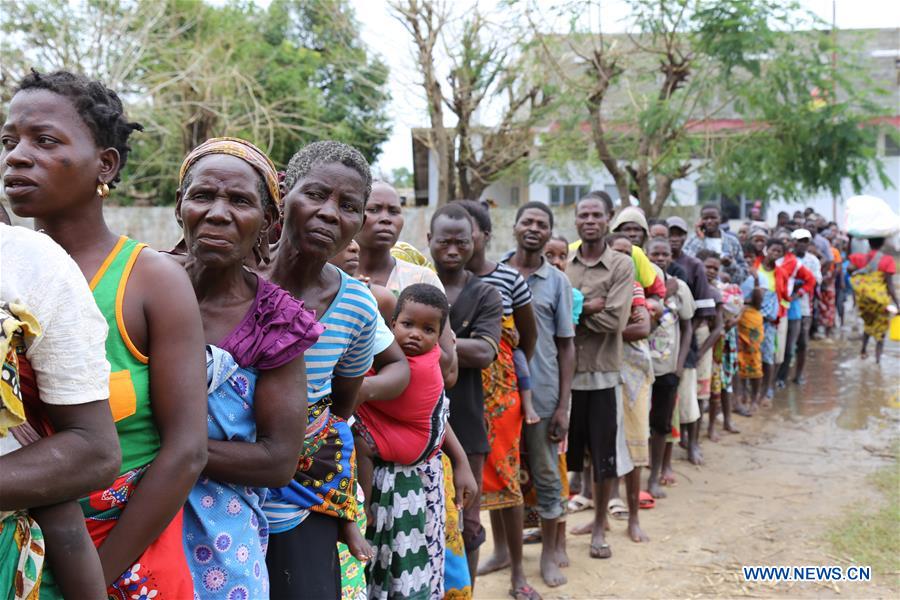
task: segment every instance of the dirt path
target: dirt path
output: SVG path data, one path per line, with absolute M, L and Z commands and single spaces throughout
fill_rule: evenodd
M 539 545 L 525 546 L 525 569 L 531 583 L 548 599 L 617 597 L 632 598 L 779 596 L 873 598 L 900 596 L 900 574 L 875 575 L 872 583 L 746 583 L 740 575 L 740 565 L 853 565 L 844 557 L 833 556 L 824 534 L 845 510 L 866 509 L 873 489 L 865 477 L 887 463 L 892 441 L 900 437 L 900 401 L 898 395 L 900 348 L 889 344 L 881 370 L 856 358 L 856 345 L 845 342 L 814 342 L 808 385 L 779 392 L 774 408 L 749 419 L 736 416 L 739 435 L 724 434 L 721 443 L 702 442 L 707 465 L 697 469 L 683 459 L 684 452 L 676 448 L 675 468 L 679 484 L 654 509 L 641 511 L 642 527 L 652 540 L 647 544 L 633 544 L 625 535 L 625 521 L 612 521 L 612 530 L 607 537 L 614 555 L 609 561 L 588 558 L 589 536 L 569 536 L 569 554 L 573 564 L 565 571 L 570 583 L 554 590 L 543 585 L 538 570 Z M 508 570 L 478 578 L 475 598 L 506 598 L 509 587 Z M 569 527 L 588 521 L 588 512 L 569 516 Z M 490 533 L 481 556 L 490 554 Z

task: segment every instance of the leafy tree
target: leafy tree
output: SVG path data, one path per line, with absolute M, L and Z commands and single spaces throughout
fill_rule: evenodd
M 424 143 L 435 153 L 438 164 L 438 203 L 442 204 L 457 197 L 477 199 L 488 185 L 519 165 L 528 158 L 534 147 L 533 127 L 548 113 L 555 99 L 554 90 L 534 68 L 525 50 L 527 42 L 501 23 L 492 22 L 476 9 L 459 20 L 453 19 L 448 6 L 438 0 L 405 0 L 392 4 L 394 14 L 409 32 L 422 79 L 431 127 L 422 135 Z M 480 123 L 479 114 L 490 111 L 498 113 L 495 125 Z M 440 67 L 442 62 L 449 62 L 449 71 L 442 77 Z M 446 114 L 456 119 L 453 126 L 444 123 Z
M 413 174 L 407 167 L 392 168 L 390 179 L 393 186 L 399 188 L 411 188 L 414 184 Z
M 173 202 L 177 170 L 185 153 L 209 137 L 227 135 L 248 138 L 269 152 L 276 164 L 285 164 L 300 146 L 320 138 L 338 139 L 356 146 L 372 161 L 389 134 L 386 106 L 387 67 L 372 57 L 357 36 L 358 27 L 347 0 L 276 0 L 265 11 L 251 3 L 234 2 L 219 7 L 192 0 L 145 2 L 134 0 L 87 0 L 78 4 L 62 0 L 29 0 L 14 4 L 0 19 L 0 30 L 7 34 L 3 44 L 15 60 L 1 66 L 0 91 L 7 100 L 15 83 L 30 65 L 42 70 L 70 69 L 98 78 L 121 93 L 133 118 L 145 124 L 145 133 L 134 137 L 134 154 L 123 177 L 126 199 L 150 203 Z
M 873 164 L 877 176 L 887 181 L 875 154 L 876 127 L 873 120 L 881 111 L 871 99 L 873 88 L 861 68 L 845 58 L 835 66 L 831 53 L 841 51 L 819 21 L 799 11 L 798 5 L 770 0 L 630 0 L 634 31 L 613 36 L 584 27 L 591 4 L 569 3 L 556 7 L 556 14 L 569 18 L 570 30 L 564 36 L 540 31 L 546 15 L 533 4 L 526 4 L 523 13 L 529 21 L 547 69 L 564 88 L 565 110 L 560 111 L 543 139 L 541 160 L 547 165 L 561 166 L 573 161 L 598 160 L 615 181 L 621 198 L 636 197 L 649 215 L 657 215 L 671 195 L 674 182 L 700 171 L 726 193 L 794 199 L 825 189 L 839 195 L 841 180 L 848 177 L 857 190 L 869 180 Z M 736 127 L 718 128 L 714 124 L 724 116 L 737 116 Z

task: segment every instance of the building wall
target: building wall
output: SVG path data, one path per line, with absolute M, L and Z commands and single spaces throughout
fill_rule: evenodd
M 512 187 L 519 187 L 519 205 L 531 200 L 551 204 L 551 185 L 585 185 L 592 190 L 607 190 L 613 198 L 619 197 L 612 177 L 602 168 L 588 171 L 574 162 L 559 170 L 543 173 L 532 181 L 498 181 L 487 187 L 480 200 L 491 200 L 499 207 L 512 207 Z M 766 220 L 774 223 L 777 213 L 782 210 L 792 213 L 799 208 L 811 206 L 819 213 L 843 226 L 845 216 L 844 201 L 855 194 L 849 181 L 845 179 L 841 195 L 837 200 L 837 215 L 833 212 L 831 195 L 827 193 L 815 194 L 799 202 L 791 203 L 776 199 L 767 203 Z M 896 212 L 900 213 L 900 156 L 881 157 L 890 185 L 883 185 L 873 172 L 872 180 L 860 193 L 883 198 Z M 665 210 L 677 210 L 681 207 L 696 207 L 698 203 L 699 185 L 703 182 L 696 172 L 687 178 L 676 180 Z M 436 184 L 430 179 L 429 187 L 434 187 L 434 195 L 429 197 L 429 207 L 436 206 Z M 428 172 L 437 174 L 434 155 L 430 152 Z
M 181 230 L 174 219 L 174 207 L 123 207 L 109 206 L 104 209 L 104 215 L 107 223 L 112 231 L 149 244 L 153 248 L 159 250 L 170 250 L 181 238 Z M 513 207 L 491 208 L 493 235 L 488 250 L 489 257 L 498 258 L 507 250 L 514 248 L 513 226 L 517 209 Z M 431 207 L 405 207 L 403 211 L 405 223 L 401 238 L 427 254 L 427 236 L 430 220 L 435 208 Z M 556 233 L 563 235 L 572 241 L 577 238 L 574 225 L 574 207 L 553 208 Z M 13 224 L 33 228 L 32 219 L 20 219 L 12 215 Z M 689 219 L 696 218 L 692 209 L 681 209 L 669 214 L 679 214 Z

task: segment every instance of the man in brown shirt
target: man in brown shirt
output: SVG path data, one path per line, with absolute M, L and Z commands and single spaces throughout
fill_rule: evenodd
M 581 290 L 585 298 L 583 310 L 576 328 L 576 371 L 572 386 L 572 402 L 567 460 L 570 470 L 581 471 L 585 449 L 590 451 L 593 466 L 595 511 L 590 553 L 593 558 L 610 558 L 611 550 L 605 540 L 607 508 L 611 492 L 617 480 L 617 389 L 619 385 L 623 345 L 622 333 L 629 317 L 633 293 L 634 269 L 629 257 L 611 250 L 604 244 L 611 212 L 611 200 L 604 192 L 591 192 L 576 204 L 576 228 L 582 243 L 565 271 L 573 286 Z

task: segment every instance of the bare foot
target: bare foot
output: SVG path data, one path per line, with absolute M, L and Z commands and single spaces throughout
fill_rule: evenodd
M 731 433 L 736 434 L 740 433 L 740 429 L 739 431 L 730 421 L 726 421 L 723 425 L 723 429 Z
M 697 444 L 692 444 L 688 451 L 688 459 L 693 465 L 699 466 L 703 464 L 703 460 L 699 445 Z
M 636 543 L 649 542 L 649 538 L 642 530 L 637 520 L 638 519 L 629 519 L 628 528 L 628 535 L 632 541 Z
M 570 560 L 565 547 L 560 547 L 558 546 L 556 550 L 556 562 L 560 568 L 565 568 L 570 566 Z
M 765 397 L 761 400 L 760 404 L 761 408 L 766 409 L 768 409 L 772 407 L 772 401 L 769 397 Z
M 714 428 L 710 427 L 707 432 L 708 439 L 712 442 L 717 443 L 720 441 L 720 437 Z
M 593 533 L 593 520 L 586 523 L 572 528 L 569 532 L 573 535 L 585 535 Z M 610 528 L 608 521 L 605 525 L 605 530 L 609 532 Z
M 665 486 L 673 487 L 677 485 L 677 481 L 675 477 L 674 471 L 669 467 L 663 469 L 660 479 L 660 485 Z
M 357 559 L 363 562 L 366 562 L 374 557 L 374 551 L 370 544 L 365 540 L 355 522 L 341 520 L 339 527 L 339 534 L 338 539 L 348 546 L 351 554 Z
M 588 521 L 588 522 L 570 529 L 569 533 L 573 535 L 586 535 L 591 533 L 593 529 L 593 521 Z
M 495 553 L 490 556 L 478 565 L 477 574 L 480 575 L 484 575 L 504 569 L 510 566 L 510 559 L 508 554 L 504 555 L 498 555 Z
M 566 583 L 567 579 L 560 569 L 560 566 L 557 559 L 556 553 L 550 553 L 542 552 L 540 560 L 540 567 L 542 579 L 547 586 L 552 587 L 556 587 Z
M 590 558 L 607 559 L 612 556 L 611 550 L 605 539 L 605 534 L 603 528 L 597 525 L 592 532 L 592 537 L 590 545 Z
M 660 482 L 652 479 L 648 481 L 647 491 L 656 499 L 662 498 L 666 498 L 668 496 L 661 488 Z

